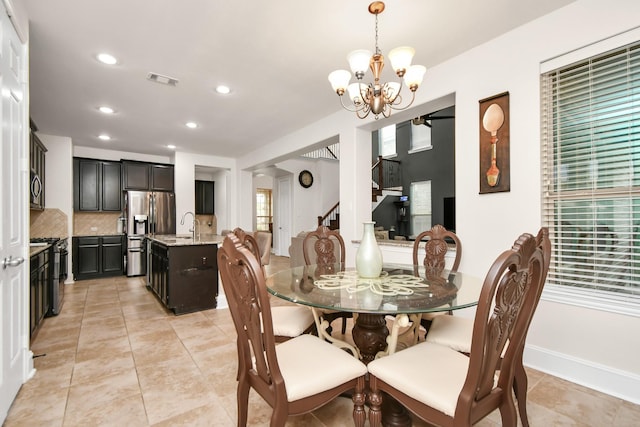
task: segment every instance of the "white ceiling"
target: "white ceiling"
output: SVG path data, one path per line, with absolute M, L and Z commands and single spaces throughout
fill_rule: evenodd
M 274 0 L 270 1 L 224 0 L 25 0 L 30 20 L 30 90 L 31 116 L 41 133 L 71 137 L 75 145 L 168 156 L 167 144 L 175 144 L 180 151 L 237 157 L 341 109 L 338 98 L 329 85 L 327 75 L 336 68 L 349 68 L 345 57 L 350 50 L 374 47 L 374 18 L 366 9 L 371 0 Z M 388 0 L 385 11 L 379 16 L 379 44 L 383 54 L 400 45 L 410 45 L 416 48 L 415 63 L 430 67 L 573 1 L 567 0 Z M 145 80 L 150 71 L 179 79 L 175 88 Z M 95 55 L 105 50 L 120 59 L 116 66 L 106 66 L 96 60 Z M 232 87 L 231 95 L 221 96 L 213 90 L 218 83 Z M 107 117 L 96 110 L 101 104 L 116 108 L 116 114 Z M 190 119 L 202 125 L 194 130 L 184 127 Z M 106 132 L 114 138 L 106 143 L 96 137 Z M 430 90 L 427 79 L 420 90 Z

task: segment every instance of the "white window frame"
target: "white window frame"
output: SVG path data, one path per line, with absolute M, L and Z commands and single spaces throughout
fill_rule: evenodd
M 379 155 L 385 158 L 389 158 L 397 156 L 396 139 L 396 125 L 392 124 L 379 129 L 378 134 L 378 141 Z
M 635 316 L 640 316 L 640 289 L 619 291 L 603 289 L 599 284 L 592 287 L 584 284 L 573 285 L 561 284 L 563 280 L 559 278 L 562 274 L 561 269 L 563 265 L 557 254 L 568 258 L 567 247 L 578 248 L 581 253 L 576 257 L 583 257 L 594 249 L 594 242 L 603 237 L 598 234 L 594 237 L 580 238 L 582 243 L 570 245 L 569 229 L 563 224 L 558 226 L 560 218 L 555 218 L 556 207 L 561 199 L 563 203 L 574 204 L 575 211 L 582 212 L 579 201 L 583 199 L 592 203 L 597 207 L 601 204 L 622 195 L 632 199 L 640 197 L 640 189 L 634 186 L 620 187 L 615 183 L 616 187 L 592 190 L 586 198 L 583 191 L 558 191 L 554 179 L 560 183 L 568 179 L 570 167 L 558 160 L 554 163 L 553 144 L 560 139 L 554 132 L 554 121 L 552 103 L 552 96 L 549 92 L 550 82 L 543 77 L 541 86 L 542 90 L 542 172 L 543 186 L 542 205 L 543 225 L 550 227 L 554 251 L 552 255 L 552 263 L 542 299 L 578 306 Z M 621 49 L 626 45 L 640 40 L 640 32 L 635 30 L 619 36 L 554 59 L 542 64 L 541 68 L 542 74 L 590 60 L 594 57 L 609 53 L 612 49 Z M 583 175 L 591 177 L 598 172 L 594 166 L 598 160 L 592 159 L 582 163 L 586 168 Z M 617 218 L 613 212 L 599 219 L 608 219 Z M 593 281 L 593 276 L 585 280 L 585 282 Z M 632 249 L 628 258 L 633 259 Z M 599 210 L 593 209 L 595 216 Z M 612 209 L 616 209 L 616 205 L 612 204 Z M 599 217 L 594 217 L 594 224 Z M 631 214 L 630 220 L 636 217 Z M 575 168 L 575 163 L 569 164 Z
M 410 185 L 410 212 L 411 236 L 413 237 L 417 236 L 420 232 L 431 229 L 432 225 L 432 203 L 431 180 L 423 181 L 412 182 Z
M 410 147 L 409 154 L 425 151 L 433 148 L 432 141 L 431 126 L 424 125 L 415 125 L 411 124 L 411 142 Z

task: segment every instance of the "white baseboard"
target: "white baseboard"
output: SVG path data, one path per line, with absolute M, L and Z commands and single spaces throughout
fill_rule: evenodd
M 524 356 L 524 364 L 529 367 L 595 390 L 640 405 L 640 375 L 633 373 L 616 369 L 535 346 L 526 345 Z

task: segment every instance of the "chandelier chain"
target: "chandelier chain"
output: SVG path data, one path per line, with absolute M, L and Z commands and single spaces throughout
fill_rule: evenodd
M 376 13 L 375 16 L 375 54 L 380 54 L 380 50 L 378 44 L 378 13 Z

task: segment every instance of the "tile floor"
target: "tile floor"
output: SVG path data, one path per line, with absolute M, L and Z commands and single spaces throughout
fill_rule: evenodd
M 177 316 L 167 311 L 145 287 L 142 278 L 119 277 L 102 280 L 81 281 L 67 287 L 63 311 L 59 316 L 47 318 L 32 345 L 36 374 L 21 389 L 3 426 L 95 426 L 102 425 L 125 426 L 236 426 L 235 374 L 236 370 L 235 333 L 228 309 L 212 310 Z M 618 399 L 533 370 L 529 370 L 529 417 L 531 426 L 640 426 L 640 407 Z M 339 398 L 309 415 L 289 418 L 287 426 L 352 426 L 350 399 Z M 265 426 L 269 424 L 270 408 L 252 391 L 249 426 Z M 495 412 L 480 422 L 479 426 L 500 426 L 499 414 Z M 271 271 L 288 265 L 288 258 L 271 257 Z M 423 422 L 416 420 L 414 425 L 425 426 Z

